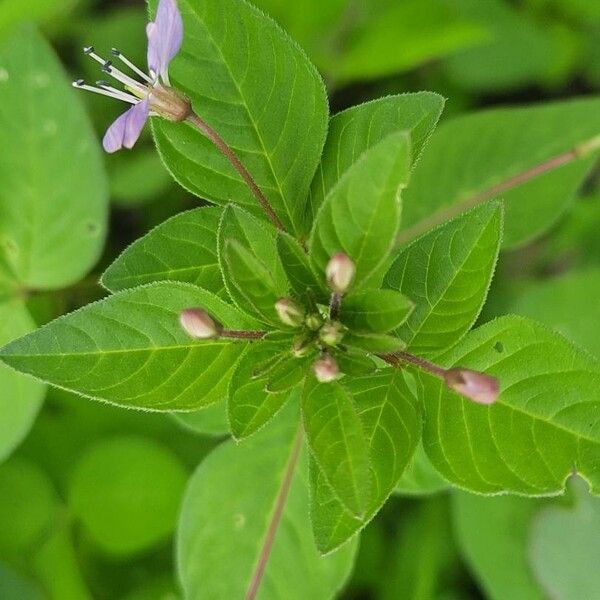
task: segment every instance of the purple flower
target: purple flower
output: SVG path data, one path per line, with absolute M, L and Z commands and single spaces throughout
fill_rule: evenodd
M 133 106 L 119 117 L 108 129 L 103 140 L 103 146 L 107 153 L 113 153 L 123 148 L 131 149 L 136 143 L 149 116 L 160 116 L 173 121 L 184 121 L 191 112 L 189 101 L 170 87 L 168 72 L 169 65 L 181 48 L 183 37 L 183 22 L 175 0 L 159 0 L 155 21 L 147 25 L 148 48 L 147 53 L 148 75 L 141 70 L 116 49 L 112 51 L 113 55 L 124 63 L 138 78 L 131 77 L 115 67 L 111 61 L 107 61 L 96 54 L 93 47 L 85 47 L 84 52 L 102 65 L 102 69 L 124 86 L 124 90 L 118 89 L 103 81 L 97 82 L 96 87 L 87 84 L 81 79 L 72 84 L 76 87 L 129 103 Z

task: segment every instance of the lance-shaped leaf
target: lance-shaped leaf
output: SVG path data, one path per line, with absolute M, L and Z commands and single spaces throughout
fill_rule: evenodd
M 0 263 L 5 263 L 20 286 L 35 289 L 60 287 L 79 280 L 94 265 L 102 249 L 106 227 L 108 200 L 108 187 L 100 153 L 91 125 L 58 60 L 48 45 L 34 29 L 26 27 L 5 41 L 0 49 L 0 65 L 3 75 L 0 91 L 0 135 L 5 142 L 0 147 Z
M 249 171 L 285 225 L 294 232 L 303 218 L 304 201 L 320 157 L 327 130 L 328 108 L 325 90 L 321 78 L 302 51 L 273 21 L 251 5 L 241 0 L 181 0 L 179 4 L 184 22 L 185 36 L 181 52 L 171 65 L 170 76 L 174 85 L 189 97 L 194 108 L 226 141 Z M 215 147 L 195 127 L 161 121 L 154 124 L 154 131 L 161 155 L 176 179 L 191 192 L 217 203 L 237 202 L 264 218 L 256 200 L 239 175 Z
M 218 295 L 223 293 L 224 287 L 217 257 L 217 234 L 222 208 L 204 207 L 179 214 L 161 224 L 127 248 L 102 275 L 102 284 L 112 292 L 164 280 L 188 282 L 208 290 Z
M 315 275 L 306 251 L 297 240 L 288 234 L 280 231 L 277 237 L 277 246 L 283 267 L 287 276 L 291 290 L 298 297 L 304 298 L 309 290 L 313 292 L 318 300 L 326 303 L 328 299 L 328 294 L 321 283 Z
M 289 364 L 285 359 L 285 353 L 290 354 L 288 346 L 271 342 L 261 342 L 252 346 L 239 362 L 234 372 L 229 386 L 228 409 L 228 415 L 233 435 L 239 439 L 246 437 L 256 432 L 272 419 L 288 400 L 292 394 L 298 397 L 300 391 L 292 391 L 288 389 L 277 392 L 267 392 L 267 385 L 272 374 L 282 363 Z M 304 361 L 295 360 L 301 363 L 301 370 L 306 372 Z M 303 378 L 303 372 L 296 384 Z
M 346 325 L 355 330 L 379 333 L 385 333 L 395 329 L 407 319 L 415 305 L 405 296 L 393 290 L 387 289 L 379 290 L 375 289 L 362 291 L 344 298 L 340 312 L 340 320 Z
M 45 394 L 45 386 L 13 371 L 4 365 L 0 365 L 0 422 L 0 462 L 8 456 L 27 434 L 39 410 Z M 0 344 L 4 344 L 34 329 L 34 323 L 24 305 L 17 301 L 0 303 Z
M 407 133 L 399 132 L 390 135 L 362 155 L 328 194 L 316 217 L 309 244 L 311 258 L 314 262 L 316 273 L 324 279 L 326 264 L 336 252 L 344 252 L 355 262 L 356 274 L 353 289 L 365 286 L 384 264 L 392 249 L 400 221 L 400 192 L 408 181 L 410 162 L 410 141 Z
M 368 523 L 379 510 L 395 487 L 408 464 L 420 439 L 421 429 L 421 417 L 413 397 L 406 385 L 401 372 L 391 369 L 387 369 L 374 375 L 345 380 L 354 397 L 356 409 L 362 424 L 368 447 L 370 472 L 369 483 L 369 501 L 363 518 L 357 518 L 342 504 L 329 483 L 323 470 L 315 459 L 311 463 L 311 514 L 317 545 L 322 552 L 330 552 L 342 544 Z
M 415 302 L 416 308 L 396 333 L 406 342 L 411 351 L 417 354 L 431 353 L 449 347 L 461 338 L 473 325 L 485 301 L 494 270 L 501 241 L 502 219 L 502 207 L 496 203 L 491 203 L 473 210 L 416 240 L 401 253 L 393 263 L 384 280 L 384 286 L 400 291 Z
M 489 407 L 476 404 L 447 389 L 438 379 L 419 373 L 418 394 L 425 408 L 424 446 L 435 468 L 449 481 L 468 490 L 484 493 L 510 492 L 533 495 L 554 494 L 562 490 L 566 478 L 575 469 L 589 481 L 595 494 L 600 492 L 600 421 L 592 417 L 600 406 L 600 362 L 574 347 L 561 336 L 534 322 L 520 317 L 505 317 L 486 324 L 468 335 L 462 342 L 437 359 L 444 366 L 458 365 L 482 371 L 498 378 L 501 392 L 497 401 Z
M 589 98 L 522 108 L 501 108 L 456 118 L 443 124 L 434 134 L 426 152 L 414 171 L 410 187 L 404 195 L 404 206 L 402 239 L 409 239 L 487 199 L 500 198 L 505 201 L 506 215 L 504 246 L 509 247 L 525 243 L 555 223 L 578 189 L 592 164 L 593 157 L 577 150 L 578 146 L 596 138 L 600 129 L 600 98 Z M 575 153 L 542 168 L 546 162 L 571 151 Z
M 361 420 L 359 418 L 356 405 L 349 391 L 339 383 L 319 384 L 312 376 L 306 383 L 303 395 L 302 409 L 307 440 L 313 456 L 334 493 L 351 514 L 360 517 L 365 513 L 370 497 L 370 468 L 367 441 Z
M 65 316 L 10 344 L 0 351 L 0 359 L 16 369 L 57 386 L 91 398 L 103 400 L 126 407 L 163 411 L 192 409 L 208 405 L 224 397 L 235 362 L 248 345 L 223 339 L 199 340 L 191 339 L 180 327 L 178 318 L 181 311 L 190 307 L 202 307 L 225 326 L 232 329 L 253 329 L 257 324 L 209 292 L 185 283 L 163 282 L 122 292 Z
M 330 120 L 329 130 L 321 161 L 311 187 L 308 208 L 311 224 L 319 208 L 330 191 L 350 168 L 356 163 L 365 151 L 376 145 L 392 133 L 402 131 L 409 132 L 412 145 L 413 161 L 418 158 L 436 124 L 443 109 L 444 99 L 437 94 L 424 92 L 391 96 L 356 106 L 335 115 Z
M 275 311 L 275 302 L 287 293 L 288 283 L 277 252 L 275 232 L 269 225 L 261 222 L 242 209 L 229 205 L 223 212 L 218 234 L 219 262 L 228 293 L 240 309 L 268 323 L 280 324 Z
M 219 598 L 243 598 L 259 582 L 260 569 L 264 566 L 257 597 L 278 600 L 328 599 L 336 595 L 351 570 L 356 544 L 349 545 L 334 555 L 322 558 L 318 553 L 311 530 L 308 510 L 309 496 L 306 452 L 298 445 L 302 441 L 294 436 L 298 421 L 297 406 L 290 405 L 272 424 L 253 437 L 238 444 L 228 442 L 221 445 L 204 460 L 191 478 L 183 504 L 177 540 L 177 560 L 179 577 L 186 597 L 201 600 Z M 228 574 L 224 578 L 222 567 L 228 564 Z

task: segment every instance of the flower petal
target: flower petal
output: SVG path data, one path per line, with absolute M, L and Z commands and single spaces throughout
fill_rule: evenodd
M 181 47 L 183 39 L 183 22 L 176 0 L 159 0 L 155 21 L 147 26 L 148 44 L 148 67 L 155 73 L 165 77 L 170 63 Z
M 135 145 L 148 118 L 149 114 L 149 101 L 145 99 L 134 106 L 122 115 L 110 126 L 105 135 L 103 141 L 103 147 L 107 153 L 113 153 L 123 148 L 131 149 Z

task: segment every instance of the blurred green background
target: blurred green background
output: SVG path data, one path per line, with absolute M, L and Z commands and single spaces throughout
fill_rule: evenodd
M 219 441 L 169 417 L 119 410 L 51 389 L 28 437 L 0 466 L 0 599 L 178 599 L 173 553 L 173 534 L 186 479 L 202 458 Z M 580 0 L 257 0 L 306 50 L 325 78 L 333 111 L 388 94 L 432 89 L 448 98 L 444 118 L 493 105 L 526 104 L 595 93 L 600 85 L 600 1 Z M 600 579 L 588 557 L 600 559 L 600 506 L 576 480 L 566 497 L 557 500 L 487 499 L 446 490 L 442 481 L 416 464 L 412 476 L 432 493 L 421 498 L 407 493 L 394 497 L 364 533 L 354 575 L 343 596 L 349 599 L 452 599 L 483 598 L 514 599 L 515 581 L 523 599 L 546 597 L 546 589 L 560 590 L 559 598 L 600 599 Z M 568 214 L 548 234 L 528 246 L 504 255 L 482 321 L 512 311 L 549 323 L 600 357 L 600 199 L 597 170 Z M 38 325 L 104 295 L 97 283 L 99 273 L 131 242 L 170 216 L 199 203 L 176 185 L 162 166 L 147 130 L 135 152 L 107 156 L 112 205 L 109 235 L 103 257 L 91 276 L 65 290 L 31 296 L 29 305 Z M 145 65 L 145 7 L 142 0 L 0 0 L 0 41 L 24 21 L 35 21 L 74 77 L 100 78 L 96 66 L 80 50 L 91 43 L 105 56 L 114 45 L 140 65 Z M 99 136 L 122 108 L 108 99 L 82 95 Z M 554 541 L 568 550 L 572 569 L 557 569 L 547 551 Z M 575 565 L 589 569 L 589 586 L 582 585 Z

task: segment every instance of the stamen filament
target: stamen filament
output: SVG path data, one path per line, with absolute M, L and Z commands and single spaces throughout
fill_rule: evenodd
M 94 47 L 87 47 L 83 49 L 85 54 L 97 62 L 102 65 L 103 70 L 124 85 L 128 86 L 144 94 L 146 93 L 145 86 L 114 67 L 110 61 L 107 61 L 95 53 Z
M 122 100 L 133 104 L 137 104 L 140 100 L 139 98 L 131 94 L 126 93 L 126 92 L 113 87 L 107 82 L 99 81 L 95 83 L 99 88 L 107 90 L 116 95 Z
M 136 104 L 140 101 L 138 99 L 132 100 L 127 99 L 118 94 L 108 90 L 94 87 L 84 83 L 81 79 L 72 83 L 73 87 L 84 90 L 89 91 L 101 95 L 109 97 L 113 99 L 124 101 L 132 104 Z
M 152 78 L 140 69 L 117 49 L 113 47 L 112 54 L 118 58 L 133 71 L 147 82 L 152 85 L 154 82 Z

